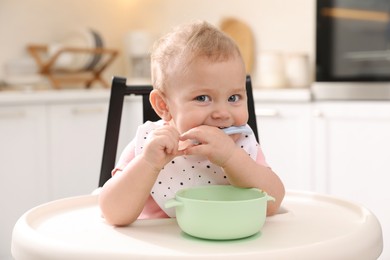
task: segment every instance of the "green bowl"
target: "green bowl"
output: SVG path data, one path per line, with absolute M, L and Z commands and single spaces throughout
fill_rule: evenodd
M 261 190 L 253 188 L 242 188 L 226 185 L 212 185 L 210 186 L 202 186 L 180 190 L 176 194 L 175 198 L 166 202 L 165 207 L 167 208 L 176 207 L 176 216 L 179 227 L 186 233 L 192 236 L 205 239 L 218 240 L 226 240 L 237 239 L 251 236 L 259 232 L 263 226 L 266 218 L 267 201 L 275 199 Z

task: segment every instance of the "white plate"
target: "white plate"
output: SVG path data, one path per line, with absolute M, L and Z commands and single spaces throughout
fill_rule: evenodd
M 88 48 L 99 48 L 103 47 L 103 41 L 99 33 L 94 30 L 90 29 L 81 29 L 72 32 L 61 41 L 54 43 L 49 46 L 49 55 L 52 56 L 58 51 L 65 47 Z M 60 55 L 55 64 L 55 68 L 60 69 L 73 71 L 77 71 L 89 69 L 93 68 L 99 61 L 102 56 L 98 54 L 78 53 L 65 52 Z
M 43 76 L 39 74 L 28 74 L 24 75 L 5 75 L 3 80 L 7 85 L 14 86 L 24 86 L 28 85 L 29 86 L 38 84 L 43 82 Z
M 97 31 L 90 29 L 89 32 L 92 36 L 94 40 L 94 47 L 97 48 L 103 48 L 104 46 L 103 40 L 101 36 Z M 98 64 L 102 57 L 102 55 L 100 54 L 96 54 L 92 56 L 92 58 L 85 68 L 87 70 L 89 70 L 95 68 Z

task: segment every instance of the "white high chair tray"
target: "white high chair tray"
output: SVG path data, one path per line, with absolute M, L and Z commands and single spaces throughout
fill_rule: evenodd
M 101 216 L 96 195 L 83 196 L 54 201 L 34 208 L 27 212 L 19 219 L 14 228 L 12 242 L 12 255 L 16 260 L 30 259 L 95 259 L 187 259 L 197 257 L 204 259 L 330 259 L 377 259 L 382 251 L 383 245 L 381 227 L 376 217 L 363 207 L 333 197 L 309 193 L 287 192 L 280 214 L 268 218 L 261 232 L 249 238 L 229 241 L 211 241 L 194 238 L 182 232 L 174 219 L 139 220 L 127 227 L 114 227 L 106 223 Z

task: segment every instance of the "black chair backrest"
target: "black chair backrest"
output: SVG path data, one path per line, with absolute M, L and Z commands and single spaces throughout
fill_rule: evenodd
M 253 96 L 253 92 L 251 78 L 249 75 L 246 78 L 246 83 L 247 101 L 248 111 L 249 115 L 248 122 L 249 125 L 252 129 L 255 135 L 257 142 L 259 142 L 259 137 L 258 132 L 256 115 L 255 110 L 255 104 Z
M 102 187 L 107 180 L 111 177 L 111 171 L 114 169 L 116 160 L 116 155 L 118 144 L 122 113 L 125 95 L 142 95 L 143 113 L 143 122 L 150 121 L 156 121 L 160 119 L 153 109 L 149 101 L 149 94 L 153 87 L 149 85 L 126 85 L 126 78 L 118 77 L 114 77 L 112 81 L 111 94 L 109 104 L 108 116 L 106 130 L 103 152 L 102 162 L 99 183 L 99 187 Z M 249 116 L 248 123 L 253 130 L 257 141 L 259 140 L 256 119 L 254 103 L 251 80 L 250 76 L 247 76 L 246 83 L 246 88 L 248 100 L 248 108 Z

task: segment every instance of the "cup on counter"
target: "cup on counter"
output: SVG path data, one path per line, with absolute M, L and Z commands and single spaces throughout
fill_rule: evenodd
M 259 54 L 258 65 L 258 72 L 257 70 L 259 81 L 258 86 L 262 88 L 283 88 L 287 86 L 287 80 L 285 70 L 284 60 L 283 53 L 275 51 L 266 51 Z
M 293 52 L 289 53 L 284 53 L 280 51 L 264 51 L 259 54 L 258 61 L 257 72 L 258 82 L 257 86 L 261 88 L 300 88 L 309 87 L 312 80 L 310 72 L 310 68 L 308 55 L 303 53 L 297 53 Z
M 127 69 L 129 73 L 129 77 L 133 83 L 136 82 L 150 82 L 150 51 L 152 47 L 153 43 L 153 37 L 151 33 L 147 31 L 129 31 L 125 36 L 124 40 L 126 56 L 127 64 L 126 62 Z
M 299 53 L 290 53 L 285 55 L 285 70 L 286 78 L 288 82 L 288 86 L 294 88 L 300 88 L 307 87 L 311 84 L 310 70 L 309 66 L 308 55 Z

